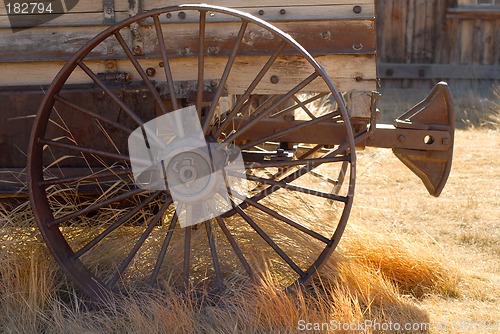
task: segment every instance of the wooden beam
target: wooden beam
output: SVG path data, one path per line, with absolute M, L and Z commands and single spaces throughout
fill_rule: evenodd
M 330 55 L 316 57 L 317 61 L 323 66 L 339 91 L 364 90 L 376 90 L 376 64 L 374 56 Z M 301 58 L 294 56 L 284 56 L 277 59 L 255 91 L 256 94 L 282 94 L 287 92 L 313 72 L 312 66 Z M 22 63 L 0 63 L 0 86 L 43 85 L 49 84 L 63 65 L 63 62 L 24 62 Z M 246 56 L 237 58 L 227 84 L 230 94 L 242 94 L 269 58 L 266 56 Z M 191 80 L 196 80 L 197 58 L 173 58 L 171 64 L 174 80 L 178 81 Z M 205 78 L 208 80 L 220 78 L 227 61 L 226 57 L 207 57 L 205 65 Z M 166 80 L 161 75 L 163 70 L 160 66 L 161 59 L 140 59 L 142 68 L 155 68 L 156 75 L 152 80 L 162 81 Z M 141 80 L 129 60 L 119 60 L 114 68 L 120 72 L 132 73 L 132 80 Z M 75 84 L 90 83 L 88 76 L 80 70 L 76 69 L 68 79 L 68 83 Z M 109 72 L 104 61 L 98 61 L 86 62 L 95 73 Z M 318 92 L 325 91 L 327 86 L 318 78 L 308 87 L 311 92 Z M 271 82 L 271 76 L 277 76 L 279 81 L 276 85 Z
M 407 64 L 385 63 L 380 63 L 377 65 L 378 69 L 378 76 L 382 79 L 475 79 L 500 80 L 500 66 L 496 65 L 460 65 L 438 64 Z

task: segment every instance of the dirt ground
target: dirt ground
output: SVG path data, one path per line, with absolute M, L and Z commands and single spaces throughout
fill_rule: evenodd
M 449 298 L 430 296 L 419 301 L 419 306 L 428 312 L 436 333 L 445 328 L 449 332 L 459 332 L 463 330 L 473 333 L 500 333 L 500 149 L 500 133 L 496 131 L 470 129 L 472 130 L 458 130 L 456 134 L 453 165 L 446 187 L 439 198 L 430 197 L 418 178 L 393 156 L 390 150 L 367 149 L 358 154 L 357 184 L 354 207 L 351 216 L 350 225 L 359 225 L 375 232 L 383 232 L 389 236 L 396 235 L 425 244 L 437 249 L 460 273 L 462 277 L 459 287 L 459 296 Z M 488 330 L 481 325 L 493 323 L 497 326 Z M 345 234 L 349 236 L 349 226 Z

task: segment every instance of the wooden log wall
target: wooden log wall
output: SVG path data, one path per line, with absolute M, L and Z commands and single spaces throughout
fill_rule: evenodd
M 460 6 L 457 0 L 376 0 L 378 51 L 378 75 L 381 80 L 382 87 L 421 88 L 431 86 L 438 81 L 445 80 L 466 87 L 470 84 L 488 87 L 500 80 L 500 8 Z

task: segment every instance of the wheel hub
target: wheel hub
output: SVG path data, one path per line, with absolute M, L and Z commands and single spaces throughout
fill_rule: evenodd
M 209 155 L 201 149 L 191 150 L 179 153 L 172 157 L 168 162 L 166 170 L 168 186 L 174 198 L 182 199 L 185 202 L 190 203 L 199 201 L 213 195 L 216 191 L 216 174 L 213 174 L 211 165 L 212 163 Z

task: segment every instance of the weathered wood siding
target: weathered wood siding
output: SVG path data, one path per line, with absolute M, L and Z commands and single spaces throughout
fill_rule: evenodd
M 379 75 L 383 86 L 402 87 L 418 87 L 429 86 L 440 80 L 481 80 L 487 85 L 500 79 L 500 9 L 487 8 L 482 10 L 477 8 L 458 6 L 457 0 L 376 0 Z

